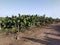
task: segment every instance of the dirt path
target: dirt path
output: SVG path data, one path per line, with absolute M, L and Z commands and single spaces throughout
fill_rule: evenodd
M 10 36 L 6 37 L 3 37 L 3 39 L 0 35 L 0 45 L 60 45 L 60 23 L 58 24 L 54 24 L 50 26 L 43 28 L 35 28 L 30 31 L 26 31 L 25 33 L 21 33 L 18 35 L 20 38 L 20 40 L 15 40 L 12 36 L 8 37 Z

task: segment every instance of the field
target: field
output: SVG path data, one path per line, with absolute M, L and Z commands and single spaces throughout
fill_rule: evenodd
M 58 0 L 0 0 L 0 45 L 60 45 L 60 1 Z
M 0 17 L 0 45 L 60 45 L 60 36 L 59 38 L 60 34 L 59 32 L 60 32 L 59 30 L 60 30 L 59 27 L 60 29 L 60 19 L 58 18 L 54 19 L 56 18 L 48 17 L 44 16 L 46 15 L 40 16 L 36 15 L 38 14 L 34 15 L 22 15 L 18 14 L 18 16 L 14 16 L 10 17 L 6 16 L 8 17 Z
M 30 30 L 23 33 L 19 32 L 21 33 L 18 33 L 19 40 L 17 39 L 18 40 L 15 39 L 13 34 L 6 35 L 2 34 L 0 34 L 0 45 L 60 45 L 60 23 L 56 23 L 58 24 L 53 24 L 46 26 L 40 27 L 42 28 L 38 27 L 34 28 Z

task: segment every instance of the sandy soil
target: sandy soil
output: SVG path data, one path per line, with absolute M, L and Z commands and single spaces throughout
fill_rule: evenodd
M 47 26 L 46 26 L 42 28 L 38 27 L 38 28 L 31 29 L 30 31 L 26 31 L 25 33 L 21 33 L 21 32 L 18 34 L 19 40 L 16 40 L 14 37 L 14 35 L 7 35 L 7 36 L 3 34 L 0 34 L 0 45 L 60 45 L 60 23 L 56 24 L 54 24 Z

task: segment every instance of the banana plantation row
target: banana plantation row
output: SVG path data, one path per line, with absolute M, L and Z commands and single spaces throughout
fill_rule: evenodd
M 54 19 L 51 17 L 45 17 L 45 15 L 41 16 L 35 15 L 22 15 L 18 14 L 18 16 L 14 16 L 10 17 L 6 16 L 8 17 L 0 17 L 0 31 L 2 31 L 8 33 L 14 33 L 22 31 L 26 31 L 26 29 L 29 29 L 35 27 L 40 27 L 44 25 L 51 24 L 55 22 L 59 22 L 60 20 L 60 19 L 56 18 L 58 19 Z

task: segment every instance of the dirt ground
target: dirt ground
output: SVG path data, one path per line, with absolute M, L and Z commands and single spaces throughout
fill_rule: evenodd
M 16 40 L 13 35 L 7 35 L 7 36 L 3 34 L 0 34 L 0 45 L 60 45 L 60 23 L 56 24 L 54 24 L 47 26 L 45 26 L 41 28 L 40 27 L 31 29 L 30 31 L 26 31 L 25 33 L 21 33 L 21 32 L 18 34 L 19 40 L 18 39 Z

